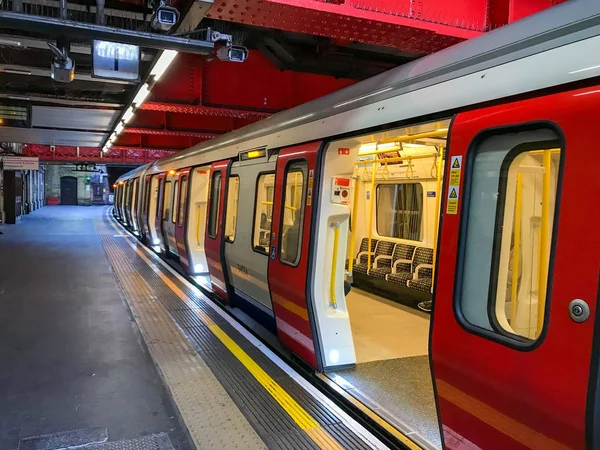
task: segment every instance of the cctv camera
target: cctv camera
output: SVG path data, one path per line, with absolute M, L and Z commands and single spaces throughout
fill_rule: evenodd
M 162 5 L 157 8 L 152 17 L 151 22 L 151 26 L 155 29 L 161 31 L 167 32 L 178 22 L 179 18 L 179 11 L 175 8 L 170 6 Z
M 247 59 L 248 55 L 248 49 L 243 46 L 233 45 L 229 45 L 224 47 L 219 48 L 216 53 L 217 57 L 222 61 L 243 62 Z

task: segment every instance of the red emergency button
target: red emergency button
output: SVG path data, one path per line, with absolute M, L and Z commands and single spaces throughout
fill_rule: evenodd
M 341 195 L 344 199 L 345 198 L 348 196 L 348 192 L 347 190 L 343 190 L 341 193 Z

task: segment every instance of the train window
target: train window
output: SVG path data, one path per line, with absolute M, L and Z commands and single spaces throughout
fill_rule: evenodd
M 160 194 L 163 188 L 163 184 L 164 182 L 162 178 L 159 178 L 158 183 L 158 194 L 156 200 L 156 217 L 159 218 L 161 213 L 160 202 L 161 198 Z M 163 195 L 164 197 L 164 192 Z
M 238 175 L 234 175 L 229 177 L 228 185 L 227 206 L 226 210 L 225 231 L 224 235 L 227 242 L 234 242 L 235 238 L 237 221 L 240 181 Z
M 376 219 L 377 233 L 381 236 L 418 241 L 422 240 L 423 191 L 421 183 L 404 183 L 400 184 L 381 184 L 376 187 Z
M 151 191 L 152 178 L 147 178 L 146 180 L 145 201 L 144 212 L 145 214 L 149 214 L 152 189 Z
M 217 226 L 219 218 L 220 212 L 221 180 L 222 176 L 220 171 L 213 174 L 210 190 L 210 198 L 209 196 L 210 206 L 208 228 L 208 233 L 209 237 L 214 238 L 217 236 Z
M 258 179 L 255 200 L 255 215 L 253 235 L 253 246 L 254 250 L 267 254 L 270 242 L 270 238 L 273 210 L 273 205 L 275 176 L 273 173 L 266 173 L 260 175 Z
M 307 169 L 307 161 L 293 162 L 288 167 L 285 176 L 283 196 L 283 205 L 280 244 L 280 260 L 285 264 L 296 266 L 299 262 L 301 251 L 302 236 L 304 213 L 305 182 Z
M 171 216 L 171 220 L 174 224 L 176 221 L 179 198 L 179 191 L 178 189 L 179 181 L 175 179 L 173 196 L 171 208 L 172 213 Z
M 460 299 L 462 312 L 468 323 L 527 345 L 542 334 L 547 301 L 547 290 L 555 206 L 558 185 L 560 154 L 558 133 L 549 129 L 492 136 L 482 141 L 473 150 L 473 157 L 469 164 L 466 207 L 462 217 L 467 220 L 464 240 Z
M 181 180 L 181 184 L 179 198 L 178 215 L 177 224 L 179 227 L 183 226 L 184 219 L 185 213 L 185 207 L 186 205 L 188 192 L 187 191 L 187 175 L 183 175 Z
M 171 201 L 171 181 L 166 181 L 164 185 L 163 202 L 163 215 L 162 219 L 166 221 L 167 220 L 169 220 Z

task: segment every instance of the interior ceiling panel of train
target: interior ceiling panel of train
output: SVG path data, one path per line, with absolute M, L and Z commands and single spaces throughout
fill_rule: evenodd
M 0 36 L 0 103 L 5 142 L 23 144 L 23 153 L 48 161 L 69 161 L 141 164 L 199 143 L 326 94 L 561 2 L 556 0 L 495 0 L 467 2 L 459 7 L 452 2 L 429 0 L 401 7 L 389 0 L 358 2 L 346 0 L 332 2 L 314 1 L 305 2 L 238 0 L 177 0 L 166 6 L 173 12 L 175 24 L 158 23 L 157 14 L 165 3 L 140 0 L 94 2 L 90 0 L 17 0 L 0 4 L 3 27 Z M 133 77 L 103 75 L 94 61 L 100 48 L 92 45 L 94 39 L 130 45 L 107 47 L 120 53 L 121 68 L 107 68 L 116 74 L 128 61 L 136 63 Z M 70 121 L 66 117 L 86 117 L 90 120 Z M 101 111 L 106 117 L 90 115 L 90 111 Z M 129 61 L 125 55 L 135 52 Z M 52 116 L 61 120 L 46 121 Z

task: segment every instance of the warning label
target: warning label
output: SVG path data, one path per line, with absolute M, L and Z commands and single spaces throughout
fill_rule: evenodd
M 457 214 L 458 209 L 459 187 L 457 186 L 450 186 L 447 203 L 447 208 L 446 210 L 447 214 Z
M 446 213 L 449 214 L 457 214 L 458 210 L 458 203 L 459 197 L 461 176 L 462 166 L 462 156 L 452 156 L 451 161 L 448 195 Z

